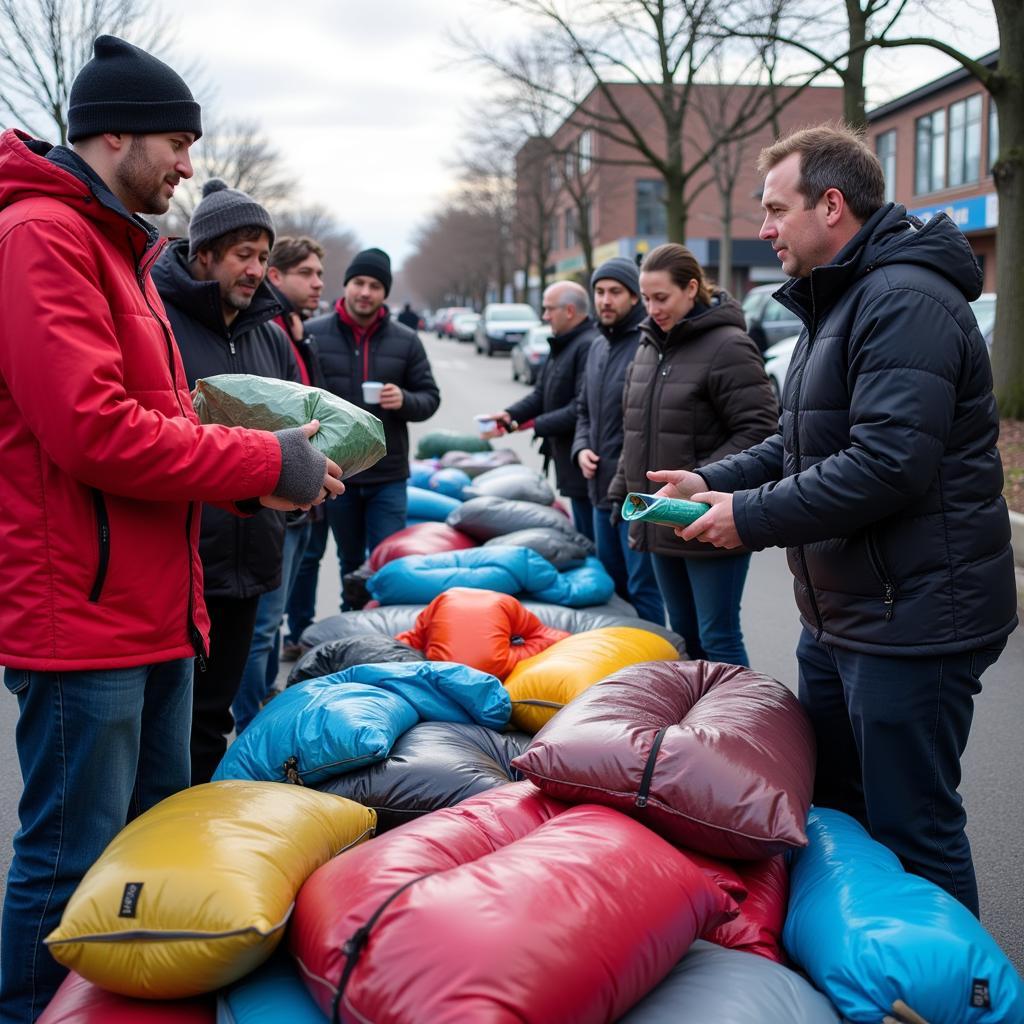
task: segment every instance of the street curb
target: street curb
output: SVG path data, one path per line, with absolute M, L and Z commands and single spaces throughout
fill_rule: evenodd
M 1010 510 L 1009 514 L 1011 529 L 1011 544 L 1013 552 L 1015 565 L 1018 600 L 1018 606 L 1024 610 L 1024 515 Z

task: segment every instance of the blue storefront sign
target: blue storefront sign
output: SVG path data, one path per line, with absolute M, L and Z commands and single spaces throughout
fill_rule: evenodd
M 965 232 L 984 230 L 996 227 L 998 222 L 998 197 L 994 192 L 981 196 L 954 201 L 950 203 L 912 209 L 909 212 L 924 221 L 941 212 L 946 213 L 961 230 Z

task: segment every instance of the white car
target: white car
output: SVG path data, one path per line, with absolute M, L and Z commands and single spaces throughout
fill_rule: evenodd
M 791 357 L 800 335 L 795 335 L 778 342 L 767 349 L 764 354 L 766 371 L 781 406 L 783 388 Z

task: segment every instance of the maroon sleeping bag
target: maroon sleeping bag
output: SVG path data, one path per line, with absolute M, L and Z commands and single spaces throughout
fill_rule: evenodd
M 375 572 L 391 561 L 404 556 L 432 554 L 475 547 L 478 543 L 466 534 L 443 523 L 426 522 L 411 525 L 388 536 L 373 549 L 369 559 L 370 569 Z
M 155 1001 L 131 998 L 108 992 L 72 971 L 60 986 L 44 1012 L 38 1019 L 37 1024 L 215 1024 L 217 1017 L 215 995 L 210 995 L 179 1000 Z
M 512 763 L 549 795 L 573 803 L 595 801 L 627 812 L 679 846 L 726 859 L 762 859 L 807 843 L 804 828 L 813 788 L 815 746 L 811 723 L 794 695 L 776 680 L 740 667 L 702 661 L 660 661 L 631 666 L 607 677 L 576 698 L 539 731 L 528 749 Z
M 458 1024 L 483 1020 L 491 1024 L 602 1024 L 616 1019 L 663 979 L 699 934 L 735 912 L 735 903 L 703 870 L 655 834 L 611 809 L 593 805 L 567 808 L 524 782 L 496 789 L 410 823 L 336 857 L 312 875 L 299 894 L 290 930 L 290 949 L 313 996 L 325 1013 L 347 1022 Z

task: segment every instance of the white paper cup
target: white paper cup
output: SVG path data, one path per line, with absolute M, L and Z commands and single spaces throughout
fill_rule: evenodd
M 381 398 L 381 392 L 384 386 L 382 382 L 374 381 L 366 381 L 362 383 L 362 393 L 364 402 L 368 404 L 380 404 Z
M 495 419 L 479 415 L 474 418 L 476 422 L 479 434 L 483 436 L 497 428 L 497 422 Z

